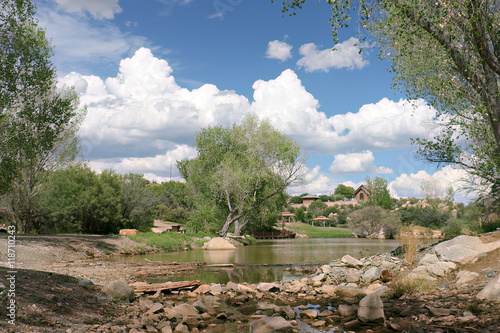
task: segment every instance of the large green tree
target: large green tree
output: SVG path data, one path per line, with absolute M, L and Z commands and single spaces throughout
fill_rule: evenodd
M 379 206 L 385 209 L 390 209 L 392 205 L 392 201 L 388 187 L 387 180 L 380 177 L 376 177 L 372 179 L 368 176 L 366 179 L 367 184 L 366 186 L 368 193 L 369 201 L 367 202 L 371 205 Z
M 2 199 L 7 200 L 13 223 L 17 224 L 19 230 L 27 232 L 41 228 L 38 208 L 41 185 L 46 178 L 48 171 L 62 166 L 74 159 L 78 151 L 76 132 L 83 114 L 78 108 L 78 99 L 73 91 L 56 88 L 57 76 L 56 71 L 50 60 L 52 48 L 34 16 L 36 7 L 29 0 L 5 0 L 0 2 L 0 195 L 7 195 Z
M 197 201 L 204 203 L 200 207 L 207 209 L 207 202 L 211 202 L 215 207 L 227 217 L 220 224 L 220 233 L 224 235 L 229 231 L 230 227 L 234 227 L 234 233 L 239 235 L 244 227 L 252 222 L 256 222 L 268 213 L 276 211 L 277 198 L 281 198 L 282 206 L 286 205 L 285 198 L 285 191 L 287 187 L 298 180 L 303 164 L 300 158 L 300 147 L 289 138 L 273 128 L 269 122 L 260 120 L 256 115 L 247 115 L 240 125 L 234 125 L 229 128 L 217 126 L 207 128 L 198 133 L 196 137 L 196 147 L 198 151 L 198 157 L 177 163 L 181 173 L 188 183 L 201 198 Z M 212 217 L 219 215 L 212 210 Z
M 410 98 L 424 98 L 439 112 L 439 125 L 434 130 L 436 134 L 433 140 L 418 139 L 419 153 L 428 160 L 433 162 L 459 164 L 471 173 L 475 184 L 486 185 L 488 195 L 500 193 L 500 90 L 499 86 L 500 68 L 500 0 L 348 0 L 334 1 L 326 0 L 332 11 L 331 23 L 334 36 L 343 28 L 349 26 L 352 16 L 359 17 L 356 23 L 374 37 L 381 49 L 381 56 L 391 60 L 396 86 L 405 90 Z M 283 1 L 283 11 L 294 14 L 294 10 L 300 8 L 307 0 Z

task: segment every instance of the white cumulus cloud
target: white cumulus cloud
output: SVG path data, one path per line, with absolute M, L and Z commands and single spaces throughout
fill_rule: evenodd
M 268 45 L 266 53 L 266 57 L 268 58 L 277 59 L 283 61 L 284 61 L 292 57 L 291 52 L 292 48 L 293 47 L 285 42 L 284 42 L 276 40 L 268 42 Z
M 385 167 L 377 167 L 374 162 L 375 158 L 372 151 L 365 151 L 360 153 L 342 154 L 338 154 L 334 156 L 334 160 L 329 169 L 332 173 L 368 173 L 387 174 L 394 173 L 392 169 Z
M 61 8 L 63 10 L 69 13 L 82 13 L 87 12 L 93 17 L 97 19 L 110 19 L 114 18 L 114 15 L 121 12 L 122 8 L 118 4 L 119 0 L 54 0 Z
M 288 188 L 288 193 L 291 195 L 299 195 L 303 193 L 320 194 L 329 194 L 333 192 L 335 187 L 331 178 L 325 174 L 321 173 L 321 166 L 316 166 L 311 169 L 307 168 L 303 169 L 303 179 L 302 183 L 293 185 Z
M 299 48 L 299 52 L 303 57 L 298 60 L 297 64 L 300 68 L 304 67 L 307 72 L 322 71 L 328 72 L 332 68 L 336 68 L 361 69 L 370 63 L 369 61 L 363 58 L 363 54 L 360 52 L 359 39 L 352 37 L 351 38 L 341 43 L 335 45 L 333 49 L 318 50 L 318 46 L 313 43 L 308 43 L 303 45 Z
M 405 174 L 407 173 L 402 174 L 389 184 L 389 188 L 393 196 L 397 198 L 402 197 L 413 197 L 422 198 L 424 194 L 421 188 L 422 182 L 429 182 L 435 185 L 436 188 L 441 188 L 443 193 L 451 186 L 455 191 L 455 201 L 460 202 L 464 202 L 468 201 L 467 195 L 463 192 L 461 190 L 464 185 L 463 179 L 467 178 L 468 174 L 465 170 L 451 166 L 446 166 L 432 174 L 430 174 L 422 170 L 415 173 Z

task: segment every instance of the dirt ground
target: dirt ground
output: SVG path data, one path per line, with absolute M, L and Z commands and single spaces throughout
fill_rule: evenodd
M 15 293 L 16 309 L 15 326 L 8 324 L 8 309 L 4 306 L 9 300 L 5 291 L 9 291 L 11 281 L 7 279 L 13 269 L 7 266 L 7 236 L 0 236 L 0 281 L 6 288 L 0 296 L 0 332 L 25 333 L 68 332 L 68 328 L 75 329 L 92 325 L 98 327 L 104 323 L 114 322 L 123 315 L 126 305 L 107 301 L 101 291 L 101 286 L 109 281 L 121 279 L 127 282 L 144 281 L 145 277 L 155 276 L 165 278 L 190 274 L 202 267 L 204 263 L 121 263 L 108 260 L 110 256 L 117 255 L 131 254 L 155 250 L 133 241 L 126 237 L 80 236 L 17 236 L 15 244 Z M 475 262 L 459 269 L 477 272 L 480 276 L 474 285 L 460 291 L 448 287 L 439 293 L 420 293 L 392 301 L 387 311 L 398 318 L 402 311 L 410 309 L 411 315 L 404 318 L 419 318 L 425 322 L 425 314 L 429 305 L 438 308 L 449 308 L 473 312 L 483 324 L 476 327 L 500 327 L 500 307 L 483 306 L 474 299 L 474 295 L 485 286 L 488 279 L 485 272 L 491 271 L 500 272 L 500 248 L 481 257 Z M 481 332 L 481 330 L 465 324 L 431 322 L 423 332 Z M 482 236 L 486 242 L 500 240 L 500 231 Z M 455 279 L 454 273 L 438 282 L 444 285 L 453 285 Z M 500 329 L 486 332 L 500 332 Z M 402 320 L 400 326 L 406 325 Z M 93 284 L 84 281 L 89 279 Z
M 171 276 L 180 276 L 192 273 L 205 264 L 199 263 L 121 263 L 108 260 L 111 256 L 134 254 L 156 251 L 154 249 L 133 241 L 126 237 L 82 236 L 16 236 L 15 245 L 15 269 L 9 268 L 7 260 L 7 235 L 1 235 L 0 240 L 0 280 L 9 292 L 11 281 L 6 279 L 11 275 L 15 276 L 15 288 L 16 312 L 15 325 L 9 324 L 5 305 L 9 300 L 5 291 L 0 297 L 0 332 L 25 333 L 66 332 L 68 327 L 75 327 L 79 325 L 100 324 L 110 321 L 110 317 L 118 316 L 122 308 L 119 304 L 107 302 L 100 290 L 108 281 L 123 280 L 127 282 L 144 281 L 144 277 L 159 277 L 167 279 Z M 91 281 L 93 285 L 89 285 L 85 280 Z M 15 274 L 8 273 L 15 270 Z

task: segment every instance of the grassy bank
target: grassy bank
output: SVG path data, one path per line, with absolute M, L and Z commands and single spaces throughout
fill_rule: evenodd
M 171 232 L 167 232 L 160 234 L 155 233 L 151 232 L 142 232 L 136 235 L 132 235 L 128 236 L 133 240 L 137 242 L 144 243 L 150 246 L 156 247 L 168 252 L 183 250 L 186 248 L 192 248 L 194 245 L 199 246 L 203 245 L 206 240 L 202 240 L 202 238 L 208 235 L 202 233 L 194 234 L 184 234 Z
M 318 227 L 303 223 L 287 223 L 286 226 L 290 229 L 295 229 L 298 233 L 307 235 L 312 238 L 349 238 L 354 237 L 350 230 L 346 228 L 332 227 Z

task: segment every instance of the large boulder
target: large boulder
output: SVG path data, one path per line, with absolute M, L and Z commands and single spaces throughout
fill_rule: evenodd
M 383 303 L 381 299 L 377 294 L 373 293 L 368 295 L 361 300 L 359 304 L 358 313 L 358 318 L 363 322 L 382 322 L 385 320 L 384 313 L 384 307 Z
M 500 302 L 500 273 L 499 273 L 486 285 L 484 289 L 480 291 L 476 297 L 483 300 L 488 300 L 496 302 Z
M 109 283 L 103 287 L 102 292 L 106 294 L 109 297 L 113 299 L 120 299 L 133 300 L 135 297 L 134 289 L 125 282 L 120 280 L 116 280 Z
M 215 237 L 203 245 L 202 248 L 208 250 L 221 250 L 232 249 L 236 249 L 236 248 L 232 243 L 225 239 L 221 237 Z
M 289 333 L 293 332 L 293 327 L 291 323 L 282 317 L 278 316 L 274 316 L 272 317 L 265 317 L 252 321 L 250 327 L 250 333 L 272 333 L 276 332 Z
M 477 255 L 495 250 L 500 247 L 500 240 L 494 242 L 484 243 L 479 237 L 462 235 L 438 244 L 433 249 L 441 260 L 453 261 L 462 264 L 466 264 L 472 261 Z

